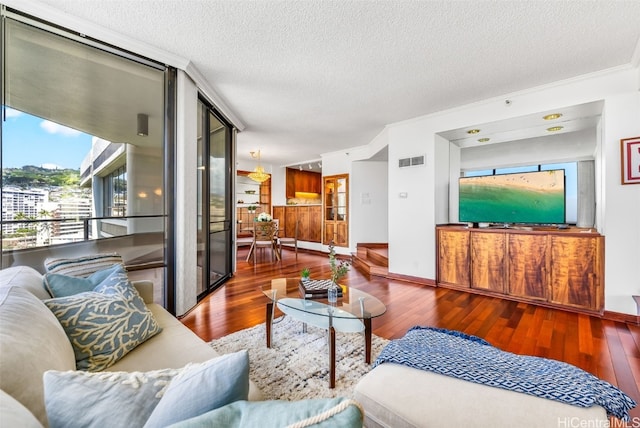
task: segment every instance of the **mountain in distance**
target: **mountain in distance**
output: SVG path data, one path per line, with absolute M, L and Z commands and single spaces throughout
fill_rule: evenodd
M 79 186 L 80 180 L 80 170 L 68 169 L 54 169 L 30 165 L 26 165 L 21 168 L 2 168 L 2 185 L 8 187 L 16 187 L 24 189 L 33 188 L 47 188 L 54 187 Z M 51 165 L 42 165 L 46 167 Z

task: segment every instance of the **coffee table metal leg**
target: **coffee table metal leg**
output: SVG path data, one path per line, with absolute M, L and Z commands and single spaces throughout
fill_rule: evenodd
M 336 335 L 334 327 L 330 325 L 329 330 L 329 388 L 335 388 L 335 382 L 336 362 L 335 364 L 336 358 L 336 348 L 335 343 Z
M 274 309 L 274 304 L 272 300 L 266 304 L 266 344 L 267 348 L 271 348 L 272 330 L 272 325 Z

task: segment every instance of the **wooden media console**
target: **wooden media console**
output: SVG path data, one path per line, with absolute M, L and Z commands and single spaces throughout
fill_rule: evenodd
M 462 290 L 584 312 L 602 314 L 604 307 L 604 237 L 592 229 L 543 227 L 483 228 L 469 228 L 463 225 L 438 225 L 436 229 L 437 261 L 437 285 Z

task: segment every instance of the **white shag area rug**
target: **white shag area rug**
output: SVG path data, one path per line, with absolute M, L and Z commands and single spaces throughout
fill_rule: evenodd
M 211 346 L 221 355 L 247 349 L 250 357 L 250 379 L 256 383 L 267 399 L 297 400 L 310 398 L 353 397 L 353 391 L 359 379 L 371 370 L 372 364 L 366 364 L 364 360 L 364 333 L 344 333 L 336 332 L 336 386 L 333 390 L 328 387 L 328 371 L 329 365 L 327 340 L 328 334 L 327 330 L 311 326 L 307 326 L 307 332 L 303 334 L 302 323 L 287 315 L 273 326 L 272 348 L 266 348 L 265 323 L 240 331 L 210 342 Z M 383 348 L 389 341 L 372 334 L 372 346 L 371 359 L 373 363 Z

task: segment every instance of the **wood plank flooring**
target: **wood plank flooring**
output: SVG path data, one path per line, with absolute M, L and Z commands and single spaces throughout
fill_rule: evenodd
M 413 325 L 425 325 L 458 330 L 484 338 L 495 346 L 510 352 L 551 358 L 573 364 L 619 387 L 640 404 L 640 326 L 570 312 L 457 291 L 374 277 L 368 279 L 353 268 L 341 282 L 374 295 L 387 306 L 387 313 L 373 320 L 373 333 L 389 339 L 401 337 Z M 204 299 L 181 321 L 203 339 L 207 341 L 265 322 L 265 299 L 258 287 L 277 277 L 297 277 L 302 267 L 310 267 L 312 278 L 328 278 L 330 274 L 327 256 L 300 252 L 297 263 L 292 251 L 284 250 L 282 263 L 261 263 L 253 265 L 246 262 L 246 249 L 238 253 L 238 271 L 232 279 Z M 636 424 L 640 424 L 640 410 L 637 406 L 632 412 Z

